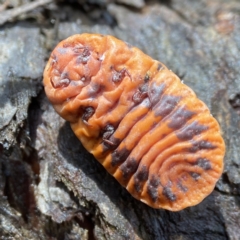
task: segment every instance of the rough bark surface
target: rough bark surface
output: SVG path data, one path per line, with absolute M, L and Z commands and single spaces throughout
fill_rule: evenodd
M 80 0 L 72 2 L 52 3 L 23 14 L 0 26 L 0 239 L 145 239 L 169 239 L 173 240 L 208 239 L 227 239 L 238 240 L 240 235 L 240 93 L 240 5 L 239 1 L 210 0 L 134 1 L 84 1 Z M 221 126 L 226 145 L 225 170 L 213 193 L 198 205 L 178 212 L 153 209 L 136 200 L 110 176 L 100 164 L 84 149 L 71 130 L 69 125 L 57 115 L 46 98 L 42 85 L 42 71 L 51 51 L 59 41 L 71 35 L 85 32 L 111 34 L 138 47 L 153 58 L 161 61 L 181 77 L 209 107 Z M 12 7 L 17 7 L 17 1 L 10 2 Z M 6 10 L 0 8 L 2 17 Z

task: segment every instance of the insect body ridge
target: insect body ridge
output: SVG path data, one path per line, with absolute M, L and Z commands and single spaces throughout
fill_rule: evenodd
M 207 107 L 196 95 L 191 89 L 181 82 L 179 78 L 163 64 L 150 58 L 138 49 L 130 46 L 124 42 L 111 36 L 104 36 L 96 34 L 82 34 L 73 36 L 59 43 L 52 54 L 44 72 L 44 83 L 46 94 L 58 113 L 64 118 L 69 121 L 74 132 L 88 151 L 92 153 L 99 162 L 136 198 L 155 208 L 163 208 L 175 211 L 197 204 L 212 191 L 223 170 L 223 160 L 225 148 L 218 123 L 211 115 Z

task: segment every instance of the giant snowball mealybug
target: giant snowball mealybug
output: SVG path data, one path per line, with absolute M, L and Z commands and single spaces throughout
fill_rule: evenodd
M 52 53 L 44 72 L 44 85 L 47 96 L 60 116 L 69 121 L 74 132 L 84 146 L 134 197 L 154 208 L 162 208 L 175 211 L 198 204 L 212 191 L 223 170 L 223 162 L 225 147 L 217 121 L 213 118 L 205 104 L 199 100 L 191 89 L 181 82 L 179 78 L 163 64 L 151 58 L 138 49 L 114 37 L 95 34 L 81 34 L 70 37 L 59 43 Z

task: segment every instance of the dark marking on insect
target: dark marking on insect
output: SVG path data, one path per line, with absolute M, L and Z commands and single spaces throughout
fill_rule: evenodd
M 53 67 L 56 63 L 57 65 L 58 60 L 58 56 L 57 58 L 56 54 L 52 53 L 50 57 L 51 60 L 52 58 L 51 66 Z
M 179 129 L 180 128 L 184 125 L 185 125 L 188 120 L 191 119 L 191 118 L 195 113 L 186 109 L 185 107 L 181 107 L 175 110 L 171 116 L 169 116 L 170 120 L 169 125 L 168 123 L 169 128 L 175 129 Z
M 177 184 L 177 187 L 183 192 L 187 192 L 188 190 L 189 189 L 185 186 L 179 181 Z
M 92 83 L 88 91 L 88 96 L 91 97 L 97 97 L 97 95 L 102 93 L 104 90 L 104 86 L 100 84 L 94 83 L 93 85 Z M 86 78 L 80 80 L 84 82 L 86 79 Z
M 144 86 L 139 87 L 139 88 L 134 94 L 132 98 L 132 99 L 134 102 L 135 103 L 139 103 L 143 101 L 148 95 L 148 85 L 146 84 L 142 85 Z
M 127 158 L 131 151 L 124 147 L 123 149 L 119 150 L 117 150 L 113 151 L 112 156 L 112 161 L 111 163 L 114 168 L 116 166 L 123 163 Z
M 148 84 L 143 84 L 143 85 L 139 87 L 139 91 L 143 93 L 148 93 Z
M 162 95 L 165 88 L 165 84 L 162 84 L 158 85 L 154 82 L 151 84 L 150 85 L 148 89 L 148 94 L 150 101 L 153 107 L 154 106 L 158 103 L 158 102 Z
M 147 187 L 147 191 L 149 195 L 154 202 L 156 202 L 158 198 L 158 187 L 160 184 L 160 180 L 158 176 L 152 174 L 151 176 L 150 174 L 150 179 L 148 181 Z
M 112 136 L 111 135 L 110 139 L 103 139 L 103 152 L 105 152 L 111 150 L 111 151 L 117 148 L 118 145 L 120 144 L 121 140 Z
M 157 69 L 159 71 L 164 70 L 165 69 L 163 65 L 160 63 L 159 62 Z
M 84 107 L 84 112 L 82 116 L 82 119 L 85 124 L 89 124 L 87 123 L 89 119 L 95 112 L 94 108 L 92 107 L 86 107 L 85 109 Z
M 81 45 L 78 45 L 74 47 L 73 46 L 72 50 L 76 56 L 78 56 L 83 53 L 84 50 L 87 49 L 87 48 Z M 70 46 L 67 46 L 68 49 Z
M 197 151 L 204 150 L 214 149 L 217 147 L 215 146 L 210 142 L 203 140 L 199 140 L 201 141 L 195 141 L 192 143 L 192 147 L 186 149 L 188 150 L 188 151 L 192 153 L 196 153 Z
M 120 167 L 121 170 L 124 178 L 127 179 L 137 170 L 138 164 L 139 164 L 137 160 L 133 158 L 128 158 Z
M 212 168 L 211 165 L 210 161 L 208 159 L 204 158 L 198 158 L 196 162 L 197 165 L 205 170 L 210 170 Z
M 207 127 L 209 126 L 201 125 L 196 121 L 195 121 L 191 123 L 180 130 L 180 131 L 176 133 L 177 137 L 181 140 L 189 140 L 193 138 L 194 136 L 198 135 L 204 131 L 205 131 L 209 128 Z
M 163 186 L 163 195 L 169 199 L 169 200 L 173 202 L 174 201 L 176 201 L 177 197 L 176 196 L 172 191 L 170 187 L 165 186 L 164 188 Z
M 144 182 L 147 181 L 148 177 L 149 171 L 146 165 L 143 165 L 139 167 L 137 171 L 134 175 L 134 184 L 135 190 L 139 193 L 141 192 L 142 188 Z
M 189 173 L 192 178 L 197 181 L 200 177 L 200 174 L 195 172 L 191 172 Z
M 108 123 L 104 129 L 102 136 L 102 139 L 105 140 L 109 139 L 112 134 L 113 134 L 115 130 L 113 125 L 109 124 Z
M 52 87 L 53 86 L 56 90 L 56 88 L 60 88 L 67 87 L 70 83 L 71 81 L 67 78 L 62 79 L 59 77 L 55 77 L 51 78 Z
M 145 83 L 149 82 L 150 78 L 149 73 L 146 73 L 145 78 L 144 76 L 144 81 Z
M 88 61 L 90 57 L 91 53 L 89 49 L 84 47 L 85 48 L 76 48 L 75 47 L 74 52 L 78 54 L 78 56 L 76 60 L 76 63 L 79 64 L 86 64 Z M 79 53 L 79 49 L 83 49 L 83 51 L 80 51 Z
M 67 48 L 72 47 L 72 44 L 68 42 L 64 42 L 62 46 L 64 47 L 62 48 Z
M 61 79 L 67 79 L 65 78 L 69 79 L 69 75 L 68 72 L 62 72 L 61 77 Z
M 117 83 L 123 80 L 125 76 L 129 76 L 131 78 L 130 74 L 128 73 L 127 69 L 124 68 L 119 71 L 114 70 L 113 72 L 112 81 L 116 83 Z
M 164 117 L 170 114 L 171 113 L 178 103 L 180 99 L 180 97 L 176 96 L 167 95 L 163 95 L 162 99 L 161 100 L 158 104 L 156 104 L 153 110 L 154 110 L 155 116 L 159 116 Z
M 137 104 L 138 103 L 142 102 L 143 100 L 147 95 L 146 93 L 146 95 L 141 93 L 142 92 L 138 91 L 136 93 L 135 92 L 132 98 L 132 100 L 135 101 L 133 102 Z

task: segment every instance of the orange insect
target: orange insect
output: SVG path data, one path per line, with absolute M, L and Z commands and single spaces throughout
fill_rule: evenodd
M 163 208 L 173 211 L 177 211 L 190 206 L 196 205 L 211 193 L 223 170 L 223 159 L 225 151 L 225 147 L 217 121 L 213 118 L 205 104 L 197 98 L 194 92 L 180 81 L 180 79 L 163 64 L 151 58 L 138 49 L 129 45 L 124 42 L 113 37 L 94 34 L 82 34 L 72 36 L 59 43 L 52 53 L 44 72 L 44 83 L 46 94 L 57 112 L 65 119 L 70 122 L 72 129 L 83 145 L 134 197 L 154 208 Z

